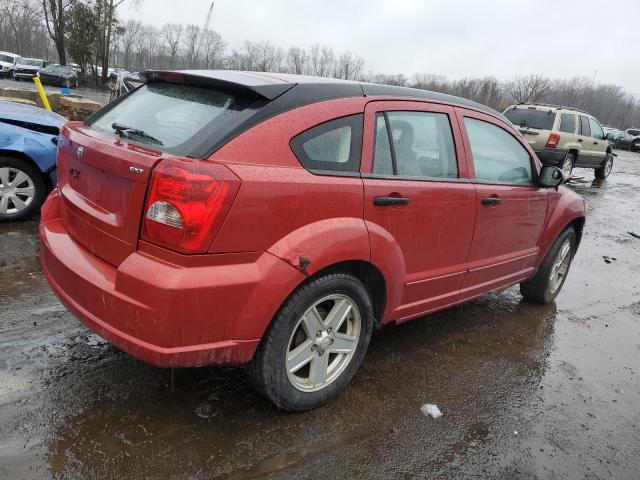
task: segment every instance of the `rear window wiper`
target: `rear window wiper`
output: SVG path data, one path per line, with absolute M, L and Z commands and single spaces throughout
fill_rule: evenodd
M 111 126 L 114 131 L 115 130 L 118 135 L 122 136 L 126 135 L 128 138 L 132 134 L 150 142 L 162 146 L 163 142 L 156 138 L 139 129 L 135 128 L 115 122 Z

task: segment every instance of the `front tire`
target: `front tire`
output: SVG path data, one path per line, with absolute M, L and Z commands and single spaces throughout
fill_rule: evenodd
M 607 178 L 611 172 L 613 165 L 613 158 L 614 158 L 612 153 L 607 153 L 607 154 L 601 166 L 595 169 L 595 179 L 603 180 Z
M 566 175 L 570 176 L 572 173 L 573 168 L 575 163 L 575 158 L 573 153 L 569 152 L 565 155 L 561 165 L 561 169 Z
M 520 284 L 520 291 L 525 299 L 534 303 L 543 304 L 549 304 L 553 302 L 559 293 L 566 279 L 576 248 L 576 234 L 574 229 L 570 227 L 563 231 L 553 244 L 534 276 L 528 280 Z
M 249 374 L 256 388 L 279 408 L 288 411 L 305 411 L 324 404 L 344 390 L 362 362 L 370 340 L 374 322 L 371 300 L 364 284 L 358 279 L 348 274 L 337 273 L 319 277 L 302 285 L 286 300 L 267 331 L 249 368 Z
M 41 173 L 26 161 L 18 158 L 0 156 L 0 222 L 25 220 L 37 213 L 47 195 L 47 188 Z

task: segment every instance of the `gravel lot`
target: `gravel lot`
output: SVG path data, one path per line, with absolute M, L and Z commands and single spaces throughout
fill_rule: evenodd
M 636 479 L 640 470 L 640 237 L 640 172 L 640 154 L 620 152 L 607 182 L 592 183 L 593 171 L 577 169 L 571 186 L 590 202 L 584 239 L 566 283 L 555 304 L 543 307 L 526 304 L 515 287 L 407 324 L 385 328 L 376 334 L 364 363 L 347 392 L 323 408 L 303 414 L 281 414 L 253 391 L 240 368 L 183 369 L 172 372 L 147 365 L 114 349 L 86 329 L 58 303 L 45 282 L 38 263 L 37 221 L 0 226 L 0 478 L 108 478 L 239 478 L 267 476 L 274 478 L 467 478 Z M 435 421 L 419 412 L 423 403 L 437 403 L 444 415 Z

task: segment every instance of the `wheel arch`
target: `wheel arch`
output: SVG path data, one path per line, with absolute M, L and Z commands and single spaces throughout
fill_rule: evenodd
M 9 157 L 19 159 L 28 163 L 34 170 L 38 172 L 45 183 L 47 187 L 47 192 L 51 191 L 53 187 L 52 181 L 50 177 L 38 164 L 33 158 L 26 153 L 17 150 L 5 149 L 0 149 L 0 157 Z

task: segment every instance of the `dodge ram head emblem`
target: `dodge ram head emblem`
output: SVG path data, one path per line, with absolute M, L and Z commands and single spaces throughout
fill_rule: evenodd
M 138 167 L 132 166 L 131 167 L 130 165 L 129 170 L 131 173 L 139 174 L 143 174 L 144 173 L 144 169 Z
M 70 174 L 72 178 L 79 178 L 80 172 L 79 170 L 73 168 L 71 169 L 70 170 Z
M 84 150 L 82 146 L 77 147 L 76 156 L 78 160 L 81 159 Z

